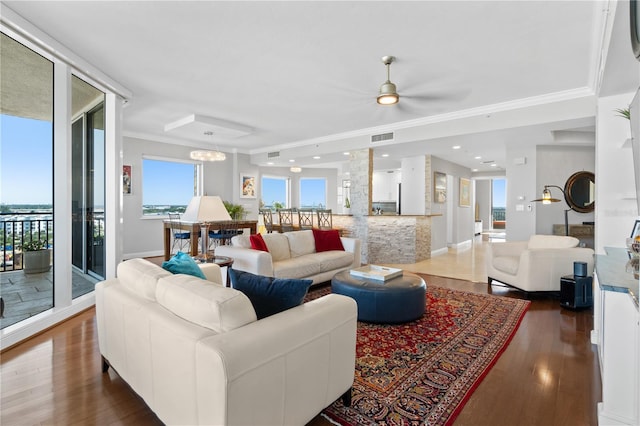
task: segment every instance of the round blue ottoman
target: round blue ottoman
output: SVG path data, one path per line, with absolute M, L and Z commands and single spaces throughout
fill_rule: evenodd
M 411 321 L 421 317 L 425 313 L 426 297 L 426 284 L 424 280 L 415 274 L 404 272 L 402 276 L 386 281 L 372 280 L 354 276 L 347 270 L 339 273 L 334 276 L 331 283 L 333 293 L 349 296 L 356 300 L 358 308 L 358 320 L 366 322 L 381 323 L 399 323 Z

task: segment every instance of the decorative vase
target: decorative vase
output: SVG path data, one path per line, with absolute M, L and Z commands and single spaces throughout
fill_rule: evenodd
M 48 272 L 51 268 L 51 249 L 42 249 L 44 250 L 26 251 L 23 254 L 23 270 L 25 274 L 39 273 Z

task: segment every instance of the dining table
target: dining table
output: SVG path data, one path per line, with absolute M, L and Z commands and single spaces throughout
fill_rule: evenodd
M 180 224 L 180 229 L 186 230 L 190 232 L 190 255 L 194 257 L 198 255 L 198 244 L 201 231 L 201 222 L 181 221 Z M 164 239 L 164 259 L 169 260 L 171 256 L 171 223 L 168 219 L 163 221 Z M 257 234 L 257 220 L 233 220 L 235 230 L 236 229 L 249 229 L 251 234 Z M 207 232 L 219 230 L 222 224 L 227 230 L 229 227 L 229 221 L 212 221 L 204 223 L 207 225 Z

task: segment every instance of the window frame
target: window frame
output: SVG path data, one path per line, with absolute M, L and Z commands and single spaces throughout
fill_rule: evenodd
M 265 206 L 269 205 L 264 200 L 263 192 L 265 187 L 264 182 L 265 178 L 269 179 L 282 180 L 285 182 L 285 199 L 284 204 L 285 202 L 284 208 L 291 208 L 291 178 L 288 176 L 282 176 L 266 174 L 263 174 L 260 179 L 260 198 Z M 273 209 L 272 205 L 269 207 Z
M 168 213 L 158 214 L 144 214 L 144 194 L 145 190 L 144 177 L 144 164 L 146 160 L 173 163 L 186 164 L 195 166 L 194 191 L 192 196 L 202 196 L 203 192 L 204 174 L 203 162 L 199 161 L 181 158 L 169 157 L 153 155 L 147 155 L 143 154 L 141 158 L 141 171 L 140 175 L 141 183 L 140 189 L 141 195 L 141 219 L 147 220 L 150 219 L 168 219 Z
M 299 182 L 299 186 L 298 190 L 299 194 L 299 203 L 301 208 L 327 208 L 328 192 L 328 179 L 325 177 L 300 177 Z M 310 181 L 312 180 L 317 181 L 324 181 L 324 190 L 323 199 L 324 203 L 320 203 L 322 207 L 315 207 L 303 206 L 302 201 L 303 181 Z

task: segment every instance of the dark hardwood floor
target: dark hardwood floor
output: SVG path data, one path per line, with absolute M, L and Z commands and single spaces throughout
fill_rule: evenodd
M 454 424 L 461 425 L 597 425 L 596 404 L 600 399 L 600 382 L 596 352 L 589 339 L 592 322 L 591 310 L 573 311 L 560 308 L 558 300 L 547 297 L 531 296 L 532 304 L 512 342 L 471 397 Z M 0 425 L 43 424 L 78 425 L 93 424 L 154 425 L 162 424 L 138 396 L 111 370 L 102 375 L 94 310 L 93 308 L 40 335 L 2 353 L 0 364 L 1 386 Z M 430 276 L 426 276 L 427 284 L 476 292 L 523 298 L 524 293 L 499 286 Z M 330 424 L 318 415 L 310 425 Z

